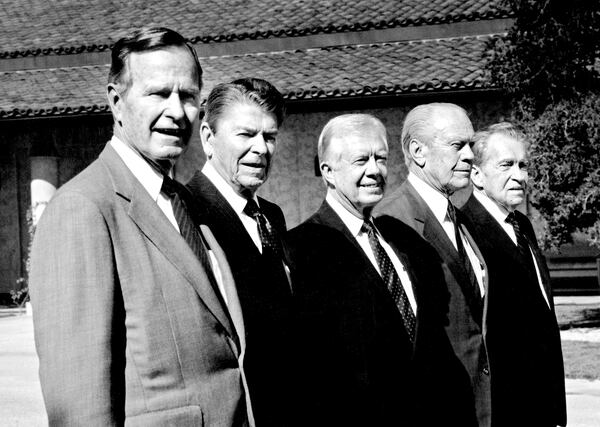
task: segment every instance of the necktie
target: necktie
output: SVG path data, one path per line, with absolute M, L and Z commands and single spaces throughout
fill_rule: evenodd
M 161 192 L 169 196 L 175 218 L 179 227 L 182 236 L 196 255 L 205 269 L 211 283 L 215 286 L 216 282 L 207 249 L 197 228 L 190 215 L 186 202 L 191 196 L 186 188 L 181 184 L 167 176 L 164 176 Z
M 517 240 L 518 251 L 522 260 L 524 261 L 531 270 L 531 271 L 535 271 L 535 269 L 529 243 L 528 242 L 520 226 L 518 217 L 515 212 L 511 212 L 507 217 L 505 221 L 513 226 Z
M 259 234 L 261 242 L 263 255 L 271 255 L 278 259 L 283 260 L 282 255 L 283 253 L 280 239 L 276 231 L 261 211 L 256 203 L 253 199 L 248 199 L 247 203 L 244 209 L 244 213 L 252 218 L 257 222 Z
M 391 260 L 380 243 L 373 225 L 370 221 L 364 221 L 361 231 L 367 233 L 369 243 L 374 254 L 381 273 L 381 275 L 394 302 L 400 311 L 405 327 L 410 339 L 414 342 L 415 338 L 416 322 L 416 318 L 401 282 Z
M 481 291 L 471 262 L 466 251 L 462 238 L 462 233 L 460 229 L 459 222 L 456 213 L 456 209 L 452 202 L 448 200 L 447 216 L 453 224 L 459 257 L 472 285 L 475 295 L 481 300 Z

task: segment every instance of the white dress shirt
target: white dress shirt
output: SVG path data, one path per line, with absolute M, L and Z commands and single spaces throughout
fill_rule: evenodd
M 357 217 L 344 208 L 329 192 L 326 197 L 326 201 L 329 205 L 340 218 L 363 250 L 376 270 L 381 275 L 380 269 L 368 239 L 368 234 L 362 232 L 362 227 L 365 220 Z M 386 242 L 373 224 L 378 240 L 390 259 L 399 277 L 402 286 L 407 296 L 414 314 L 417 312 L 417 305 L 410 278 L 404 266 L 390 245 Z
M 180 230 L 175 217 L 169 196 L 161 192 L 163 179 L 163 175 L 156 170 L 138 153 L 118 138 L 113 136 L 110 142 L 112 147 L 122 159 L 125 164 L 135 177 L 146 190 L 152 199 L 158 206 L 179 234 Z M 224 300 L 227 304 L 227 298 L 219 265 L 217 260 L 212 250 L 207 247 L 208 253 L 215 278 L 220 291 Z
M 206 162 L 201 171 L 217 189 L 230 205 L 239 218 L 258 250 L 262 255 L 262 244 L 257 221 L 252 217 L 243 212 L 248 200 L 236 192 L 216 170 L 209 162 Z M 287 279 L 291 289 L 292 285 L 290 269 L 283 259 L 282 262 Z M 253 198 L 259 208 L 261 207 L 255 194 Z
M 262 243 L 260 239 L 260 235 L 258 229 L 258 224 L 254 218 L 244 213 L 244 209 L 247 203 L 247 199 L 235 192 L 235 191 L 216 170 L 209 162 L 206 162 L 201 171 L 212 183 L 226 200 L 237 215 L 256 246 L 260 253 L 262 253 Z M 254 201 L 258 204 L 256 205 L 260 207 L 257 197 L 253 196 Z
M 432 187 L 413 173 L 409 172 L 407 179 L 429 207 L 449 238 L 456 249 L 458 249 L 454 225 L 447 215 L 448 204 L 449 202 L 446 196 Z M 481 296 L 485 295 L 484 277 L 485 271 L 478 257 L 466 237 L 462 232 L 460 237 L 463 243 L 464 248 L 473 268 L 480 290 Z
M 498 223 L 507 234 L 515 245 L 518 246 L 516 234 L 512 225 L 506 221 L 509 211 L 496 203 L 480 190 L 474 189 L 473 193 L 475 197 Z M 548 306 L 550 308 L 549 300 L 543 285 L 540 272 L 536 258 L 531 247 L 529 248 L 533 260 L 539 287 Z

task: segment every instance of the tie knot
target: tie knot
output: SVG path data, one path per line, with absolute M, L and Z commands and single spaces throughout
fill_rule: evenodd
M 447 212 L 447 216 L 449 220 L 456 224 L 457 220 L 456 219 L 456 209 L 452 202 L 449 200 L 448 199 Z
M 162 184 L 161 188 L 161 192 L 162 192 L 171 197 L 176 196 L 174 195 L 179 194 L 180 190 L 180 184 L 179 183 L 168 176 L 164 175 Z
M 373 224 L 370 220 L 366 220 L 368 221 L 364 221 L 362 226 L 361 229 L 362 232 L 367 234 L 370 235 L 375 235 L 375 228 Z
M 514 211 L 509 213 L 505 220 L 506 222 L 514 227 L 514 226 L 518 226 L 518 220 L 516 215 Z
M 248 199 L 245 207 L 243 211 L 245 214 L 251 217 L 256 217 L 257 215 L 261 215 L 261 212 L 257 204 L 254 199 Z

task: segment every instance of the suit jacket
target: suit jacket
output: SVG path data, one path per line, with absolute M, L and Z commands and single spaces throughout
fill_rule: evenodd
M 492 376 L 492 411 L 494 425 L 553 426 L 566 424 L 566 412 L 564 374 L 560 337 L 553 306 L 549 274 L 545 260 L 539 248 L 530 222 L 525 215 L 516 211 L 522 231 L 533 251 L 550 305 L 544 300 L 535 271 L 520 256 L 516 246 L 504 230 L 480 202 L 472 195 L 463 209 L 473 225 L 473 235 L 485 258 L 489 273 L 489 293 L 487 338 Z M 521 414 L 517 422 L 514 418 L 514 414 Z
M 480 426 L 489 426 L 491 422 L 490 387 L 490 374 L 486 345 L 487 321 L 487 291 L 483 300 L 476 298 L 466 271 L 462 265 L 457 251 L 433 213 L 412 185 L 407 181 L 382 201 L 375 209 L 376 214 L 387 215 L 397 218 L 409 226 L 434 247 L 442 260 L 445 279 L 450 295 L 449 321 L 446 331 L 456 354 L 470 375 Z M 483 258 L 468 230 L 463 226 L 462 230 L 485 269 Z M 457 210 L 457 216 L 463 224 L 469 220 Z
M 202 226 L 202 233 L 219 261 L 226 287 L 233 300 L 230 316 L 212 287 L 201 264 L 187 244 L 111 146 L 107 145 L 96 161 L 58 191 L 47 207 L 38 225 L 32 249 L 31 294 L 36 345 L 40 361 L 40 379 L 50 425 L 79 425 L 94 426 L 123 425 L 234 426 L 248 425 L 242 374 L 237 358 L 243 350 L 243 330 L 232 277 L 224 255 L 209 229 Z
M 454 425 L 467 426 L 477 424 L 468 375 L 454 355 L 444 329 L 448 299 L 437 254 L 409 227 L 389 217 L 376 223 L 379 230 L 408 270 L 418 307 L 415 343 L 411 342 L 405 330 L 402 318 L 383 280 L 347 227 L 325 201 L 318 212 L 288 234 L 296 296 L 299 305 L 301 330 L 299 338 L 303 345 L 304 388 L 308 388 L 304 401 L 308 417 L 304 425 L 382 426 L 387 425 L 415 426 Z
M 281 262 L 262 256 L 235 211 L 207 177 L 198 170 L 187 185 L 197 204 L 197 214 L 211 229 L 227 256 L 233 273 L 243 312 L 246 335 L 246 351 L 244 363 L 255 418 L 258 426 L 271 425 L 280 426 L 292 423 L 295 385 L 292 379 L 295 353 L 292 347 L 294 321 L 291 288 Z M 286 229 L 284 217 L 280 207 L 259 197 L 260 210 L 282 237 Z

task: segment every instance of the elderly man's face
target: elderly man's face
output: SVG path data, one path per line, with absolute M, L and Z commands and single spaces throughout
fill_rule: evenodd
M 368 217 L 373 207 L 382 200 L 385 188 L 387 173 L 388 146 L 384 136 L 381 132 L 374 129 L 366 129 L 360 134 L 341 137 L 333 137 L 330 142 L 331 162 L 323 162 L 329 165 L 329 168 L 325 168 L 325 178 L 335 189 L 334 197 L 352 213 L 361 218 Z
M 508 136 L 500 134 L 493 134 L 490 138 L 481 166 L 474 166 L 472 175 L 473 183 L 495 202 L 509 211 L 513 211 L 516 207 L 524 201 L 528 177 L 527 167 L 529 162 L 526 150 L 523 143 Z
M 128 60 L 128 68 L 130 84 L 128 89 L 116 89 L 118 98 L 113 107 L 118 124 L 116 132 L 117 136 L 147 159 L 164 170 L 168 170 L 177 158 L 182 154 L 198 124 L 199 118 L 200 91 L 195 63 L 190 53 L 184 47 L 169 47 L 163 49 L 131 54 Z
M 276 148 L 276 140 L 278 132 L 278 126 L 276 116 L 268 112 L 252 101 L 235 103 L 226 107 L 216 121 L 216 129 L 210 129 L 207 123 L 202 123 L 201 134 L 204 148 L 209 160 L 216 170 L 232 187 L 237 193 L 246 197 L 251 196 L 267 179 L 271 164 L 271 160 Z
M 471 123 L 468 118 L 462 111 L 444 108 L 438 110 L 432 118 L 431 135 L 428 142 L 423 142 L 424 163 L 422 170 L 425 179 L 431 186 L 444 193 L 450 193 L 468 186 L 470 177 L 473 155 L 469 145 L 470 139 L 474 133 Z

